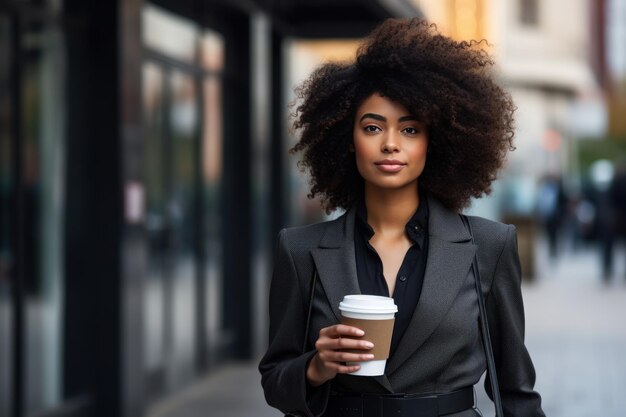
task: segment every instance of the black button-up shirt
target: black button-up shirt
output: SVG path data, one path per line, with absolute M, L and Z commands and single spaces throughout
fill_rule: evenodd
M 418 301 L 422 287 L 428 250 L 428 216 L 429 212 L 426 198 L 420 195 L 420 204 L 417 210 L 406 225 L 406 231 L 413 244 L 406 253 L 397 275 L 393 298 L 398 308 L 392 338 L 390 352 L 394 352 L 398 343 L 408 326 Z M 369 242 L 375 232 L 367 222 L 367 213 L 364 201 L 362 199 L 357 207 L 355 227 L 355 251 L 358 281 L 360 289 L 362 294 L 385 296 L 389 297 L 389 290 L 383 274 L 383 267 L 381 259 L 374 248 Z

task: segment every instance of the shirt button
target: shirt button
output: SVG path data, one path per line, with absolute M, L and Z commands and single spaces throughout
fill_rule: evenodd
M 399 279 L 401 282 L 405 282 L 407 279 L 407 277 L 403 275 L 399 277 Z
M 417 232 L 419 232 L 421 230 L 420 226 L 414 226 L 414 230 Z

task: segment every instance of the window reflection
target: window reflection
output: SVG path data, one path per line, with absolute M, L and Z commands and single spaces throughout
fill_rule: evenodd
M 194 22 L 174 16 L 155 6 L 145 5 L 143 15 L 143 37 L 146 48 L 146 62 L 143 67 L 143 80 L 145 139 L 144 177 L 147 201 L 146 229 L 149 241 L 148 268 L 144 296 L 144 337 L 145 367 L 149 396 L 160 395 L 188 383 L 211 361 L 219 346 L 223 324 L 222 307 L 223 291 L 221 254 L 220 199 L 222 172 L 222 87 L 221 73 L 224 65 L 224 39 L 218 32 L 198 27 Z
M 197 40 L 199 36 L 199 30 L 194 23 L 186 19 L 180 17 L 154 5 L 147 4 L 143 7 L 142 16 L 142 36 L 147 47 L 151 48 L 171 57 L 189 63 L 193 63 L 196 56 L 196 50 Z
M 210 77 L 204 83 L 204 125 L 202 149 L 203 159 L 203 193 L 205 222 L 205 256 L 206 262 L 205 269 L 207 310 L 206 315 L 208 343 L 210 353 L 220 348 L 219 342 L 226 339 L 222 333 L 223 319 L 221 305 L 221 299 L 223 292 L 222 279 L 222 253 L 221 226 L 222 218 L 219 205 L 221 193 L 222 165 L 222 97 L 222 90 L 221 79 L 217 77 Z
M 65 118 L 64 97 L 64 41 L 59 29 L 51 25 L 25 24 L 22 76 L 22 133 L 21 143 L 23 158 L 22 182 L 24 219 L 29 219 L 22 226 L 24 259 L 28 259 L 22 270 L 25 288 L 25 322 L 24 331 L 26 375 L 25 379 L 26 411 L 30 413 L 58 405 L 62 397 L 62 342 L 63 242 L 63 199 L 64 123 Z
M 219 33 L 209 30 L 205 30 L 201 40 L 200 46 L 201 50 L 200 52 L 201 66 L 205 69 L 211 71 L 222 71 L 224 64 L 224 42 L 223 38 Z
M 168 201 L 168 215 L 172 223 L 173 274 L 175 278 L 173 290 L 173 385 L 178 387 L 193 376 L 195 361 L 195 331 L 196 327 L 195 280 L 196 274 L 195 241 L 195 222 L 197 218 L 195 211 L 195 189 L 196 153 L 198 125 L 198 110 L 194 80 L 191 76 L 178 71 L 173 71 L 171 79 L 171 92 L 172 102 L 170 112 L 172 169 L 171 195 Z
M 143 95 L 145 140 L 144 145 L 144 180 L 146 192 L 146 230 L 148 241 L 148 257 L 147 274 L 144 286 L 144 364 L 148 377 L 148 384 L 155 385 L 154 389 L 163 384 L 163 372 L 162 367 L 165 361 L 165 347 L 168 339 L 164 328 L 166 304 L 165 293 L 165 256 L 168 245 L 167 221 L 165 215 L 165 186 L 164 153 L 163 114 L 164 113 L 163 90 L 164 77 L 160 67 L 147 62 L 143 67 Z

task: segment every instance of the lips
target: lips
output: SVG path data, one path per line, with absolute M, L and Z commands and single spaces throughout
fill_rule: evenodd
M 393 159 L 387 159 L 383 160 L 374 162 L 378 169 L 384 172 L 397 172 L 403 169 L 407 164 L 399 160 Z

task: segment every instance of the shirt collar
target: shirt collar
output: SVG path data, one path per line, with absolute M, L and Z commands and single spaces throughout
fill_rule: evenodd
M 420 203 L 418 208 L 406 225 L 407 234 L 412 241 L 418 244 L 420 248 L 423 248 L 425 238 L 428 233 L 428 222 L 429 210 L 426 196 L 422 193 L 420 193 Z M 370 240 L 375 233 L 372 227 L 367 222 L 367 211 L 363 197 L 358 202 L 356 213 L 356 225 L 366 239 L 366 240 Z

